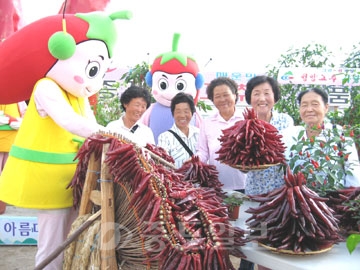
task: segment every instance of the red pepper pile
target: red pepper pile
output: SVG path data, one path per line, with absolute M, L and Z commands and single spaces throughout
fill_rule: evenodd
M 253 215 L 245 222 L 251 222 L 247 225 L 254 231 L 253 237 L 260 242 L 268 246 L 282 250 L 289 250 L 297 253 L 301 252 L 316 251 L 328 248 L 334 244 L 342 240 L 339 234 L 338 220 L 333 215 L 334 212 L 325 202 L 329 199 L 321 197 L 305 185 L 306 179 L 302 173 L 292 174 L 288 166 L 285 178 L 285 185 L 266 194 L 248 196 L 253 200 L 260 203 L 258 207 L 249 209 L 245 211 Z M 264 232 L 266 229 L 266 234 L 259 235 L 260 231 Z
M 200 161 L 199 157 L 194 155 L 191 159 L 185 162 L 180 168 L 175 171 L 183 176 L 182 180 L 191 182 L 195 185 L 200 185 L 198 186 L 204 187 L 213 188 L 218 196 L 221 198 L 225 198 L 225 194 L 222 190 L 223 185 L 218 178 L 218 172 L 216 166 L 207 164 Z
M 170 162 L 171 163 L 175 163 L 175 162 L 172 156 L 169 155 L 166 151 L 166 150 L 161 147 L 151 144 L 147 143 L 145 147 L 145 148 L 149 150 L 155 154 L 162 158 L 166 161 Z
M 350 206 L 353 200 L 360 200 L 360 187 L 349 187 L 347 188 L 329 192 L 326 196 L 330 199 L 326 203 L 336 212 L 335 216 L 340 220 L 339 225 L 342 230 L 344 230 L 344 234 L 353 231 L 359 231 L 358 218 L 358 212 Z
M 243 114 L 245 119 L 237 122 L 232 126 L 224 130 L 222 136 L 220 137 L 221 147 L 217 152 L 218 156 L 217 160 L 229 165 L 234 166 L 242 165 L 244 170 L 247 167 L 258 167 L 261 165 L 284 163 L 285 159 L 284 155 L 285 147 L 281 139 L 282 136 L 278 134 L 278 130 L 268 122 L 257 119 L 255 110 L 253 109 L 246 108 Z

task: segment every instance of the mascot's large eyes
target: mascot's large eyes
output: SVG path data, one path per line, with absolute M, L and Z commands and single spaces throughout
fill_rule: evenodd
M 86 67 L 85 72 L 89 78 L 93 78 L 93 77 L 97 76 L 98 72 L 99 74 L 100 68 L 100 64 L 98 62 L 94 61 L 93 62 L 89 62 L 87 66 Z
M 176 82 L 176 89 L 180 91 L 182 91 L 186 89 L 186 81 L 182 79 L 181 79 L 177 81 Z
M 160 90 L 165 90 L 167 89 L 169 85 L 167 80 L 162 78 L 162 80 L 161 78 L 158 82 L 158 85 Z

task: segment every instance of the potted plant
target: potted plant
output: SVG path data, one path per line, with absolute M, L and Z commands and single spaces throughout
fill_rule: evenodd
M 322 128 L 323 139 L 317 137 L 305 138 L 305 131 L 301 131 L 296 138 L 296 143 L 290 148 L 291 152 L 290 156 L 289 165 L 291 169 L 294 173 L 301 172 L 304 174 L 307 180 L 306 185 L 322 196 L 327 196 L 329 192 L 338 190 L 343 188 L 343 182 L 346 175 L 352 175 L 351 168 L 355 165 L 349 160 L 348 160 L 350 153 L 348 149 L 354 144 L 354 133 L 356 128 L 349 126 L 344 126 L 339 129 L 335 124 L 332 129 L 324 129 L 324 126 L 315 128 Z
M 228 214 L 229 218 L 235 220 L 239 217 L 239 213 L 241 204 L 243 204 L 245 195 L 239 192 L 233 192 L 233 193 L 226 195 L 225 199 L 224 197 L 223 203 L 228 207 Z

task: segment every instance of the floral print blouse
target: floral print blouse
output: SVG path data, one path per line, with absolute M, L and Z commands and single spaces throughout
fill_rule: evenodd
M 280 166 L 274 166 L 264 170 L 254 171 L 250 171 L 247 173 L 247 177 L 245 189 L 245 194 L 250 195 L 255 195 L 260 194 L 267 193 L 277 188 L 282 186 L 284 183 L 284 173 Z M 293 119 L 287 114 L 274 111 L 273 110 L 271 119 L 269 123 L 276 127 L 279 131 L 288 127 L 294 125 Z

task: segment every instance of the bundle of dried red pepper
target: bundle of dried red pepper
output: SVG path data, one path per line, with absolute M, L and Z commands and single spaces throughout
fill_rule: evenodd
M 250 208 L 245 211 L 253 215 L 247 220 L 249 226 L 253 231 L 252 237 L 267 246 L 275 248 L 278 250 L 289 250 L 295 253 L 302 253 L 312 251 L 317 251 L 327 249 L 343 239 L 339 233 L 338 221 L 334 216 L 334 212 L 325 202 L 329 199 L 321 197 L 306 186 L 306 179 L 302 173 L 293 174 L 288 166 L 284 180 L 285 178 L 285 185 L 266 194 L 248 196 L 253 200 L 260 203 L 258 207 Z
M 166 151 L 166 150 L 161 147 L 151 144 L 147 143 L 145 147 L 145 148 L 149 150 L 153 153 L 157 155 L 167 161 L 173 164 L 175 163 L 175 162 L 172 156 L 169 155 Z
M 285 158 L 284 154 L 285 148 L 277 129 L 269 123 L 261 120 L 256 117 L 256 113 L 254 109 L 246 108 L 243 114 L 245 119 L 237 122 L 232 126 L 222 131 L 223 133 L 219 139 L 221 143 L 221 148 L 216 152 L 218 156 L 217 160 L 234 167 L 244 170 L 258 169 L 267 165 L 273 165 L 281 163 L 285 163 Z
M 194 184 L 202 187 L 206 187 L 213 188 L 218 196 L 221 198 L 225 198 L 225 194 L 222 189 L 223 185 L 218 178 L 218 172 L 216 166 L 204 163 L 200 161 L 199 157 L 194 155 L 191 159 L 185 162 L 180 168 L 175 171 L 182 175 L 184 181 L 189 181 Z

